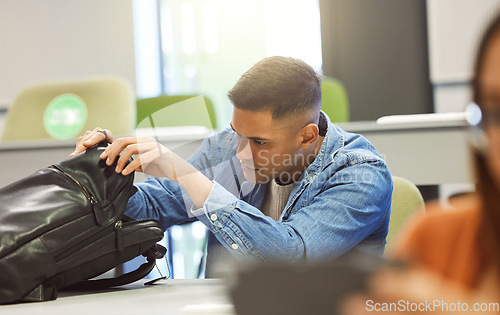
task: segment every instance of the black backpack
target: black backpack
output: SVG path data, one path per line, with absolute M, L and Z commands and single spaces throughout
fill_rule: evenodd
M 122 215 L 129 199 L 137 190 L 133 185 L 134 173 L 124 176 L 114 171 L 116 164 L 108 166 L 98 157 L 106 147 L 107 143 L 101 143 L 78 155 L 38 171 L 33 174 L 0 189 L 0 304 L 24 301 L 41 301 L 55 299 L 59 289 L 98 289 L 125 284 L 141 279 L 153 269 L 157 258 L 162 258 L 166 252 L 165 248 L 155 243 L 162 239 L 163 233 L 157 220 L 137 221 Z M 147 257 L 147 261 L 135 271 L 113 279 L 88 280 L 140 255 Z

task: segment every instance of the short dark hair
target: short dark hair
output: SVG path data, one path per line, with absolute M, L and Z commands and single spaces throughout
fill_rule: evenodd
M 321 105 L 321 77 L 316 73 L 312 67 L 303 61 L 290 57 L 274 56 L 265 58 L 257 63 L 245 73 L 240 78 L 232 89 L 228 92 L 228 96 L 234 106 L 239 109 L 255 111 L 268 110 L 272 112 L 273 119 L 280 120 L 287 118 L 294 114 L 310 112 L 315 111 L 319 112 Z

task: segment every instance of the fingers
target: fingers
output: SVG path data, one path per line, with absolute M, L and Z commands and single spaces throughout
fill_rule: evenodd
M 122 172 L 120 173 L 123 175 L 128 175 L 134 171 L 142 171 L 142 166 L 141 157 L 139 156 L 137 156 L 127 165 L 123 168 L 123 166 L 117 166 L 116 171 L 118 173 Z
M 118 139 L 109 146 L 101 153 L 100 158 L 105 159 L 108 166 L 113 164 L 118 156 L 120 157 L 117 163 L 117 167 L 116 171 L 120 173 L 127 161 L 135 154 L 137 154 L 137 142 L 136 138 L 130 137 Z
M 88 134 L 88 138 L 87 136 L 82 143 L 87 148 L 97 144 L 104 141 L 111 142 L 113 142 L 113 137 L 112 132 L 106 129 L 96 128 Z
M 115 141 L 107 148 L 103 152 L 100 157 L 102 159 L 106 159 L 106 164 L 111 165 L 117 160 L 115 171 L 124 175 L 127 175 L 135 170 L 142 171 L 142 162 L 145 159 L 137 156 L 130 162 L 131 158 L 135 155 L 143 155 L 147 152 L 157 150 L 158 144 L 153 138 L 141 138 L 129 137 L 127 138 L 120 138 Z M 147 161 L 152 157 L 149 153 Z
M 103 141 L 112 142 L 101 154 L 100 158 L 106 160 L 106 165 L 111 166 L 116 161 L 115 171 L 124 175 L 128 175 L 134 171 L 143 171 L 146 164 L 149 164 L 163 154 L 169 150 L 162 146 L 152 138 L 148 137 L 133 137 L 121 138 L 114 141 L 112 133 L 108 130 L 103 130 L 96 127 L 93 131 L 88 131 L 78 139 L 74 152 L 70 153 L 70 157 L 74 156 Z M 161 167 L 154 166 L 155 171 L 152 173 L 160 173 Z
M 135 171 L 145 172 L 146 174 L 158 177 L 166 177 L 171 178 L 171 171 L 169 162 L 169 153 L 170 151 L 152 139 L 146 142 L 139 141 L 137 144 L 131 145 L 122 152 L 122 156 L 118 161 L 116 171 L 118 172 L 121 170 L 122 175 L 127 175 Z M 126 164 L 128 162 L 121 158 L 123 157 L 127 157 L 131 154 L 138 154 L 130 163 Z
M 95 128 L 94 130 L 85 132 L 84 136 L 79 137 L 74 151 L 68 156 L 71 157 L 76 155 L 97 144 L 103 141 L 113 142 L 113 136 L 110 130 L 103 130 L 100 128 Z

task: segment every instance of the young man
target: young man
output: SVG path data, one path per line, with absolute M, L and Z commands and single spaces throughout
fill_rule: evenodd
M 351 251 L 361 251 L 382 255 L 388 228 L 392 190 L 392 179 L 385 163 L 368 141 L 359 135 L 348 133 L 333 125 L 325 114 L 320 111 L 321 101 L 320 78 L 310 66 L 300 60 L 282 57 L 269 57 L 257 63 L 241 77 L 228 95 L 234 106 L 231 127 L 205 140 L 200 148 L 186 162 L 150 138 L 124 138 L 116 140 L 100 156 L 110 164 L 120 155 L 116 171 L 127 174 L 135 170 L 157 176 L 137 185 L 139 191 L 130 199 L 126 213 L 135 218 L 157 218 L 165 228 L 188 221 L 199 220 L 211 231 L 207 266 L 214 257 L 229 252 L 238 259 L 272 260 L 277 259 L 333 259 Z M 79 139 L 73 155 L 105 139 L 113 142 L 110 131 L 95 129 Z M 219 242 L 225 249 L 210 246 Z M 125 164 L 134 156 L 133 162 Z

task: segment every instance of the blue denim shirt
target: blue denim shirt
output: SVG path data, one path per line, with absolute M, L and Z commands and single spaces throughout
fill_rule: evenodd
M 268 184 L 255 185 L 245 180 L 240 164 L 236 157 L 237 140 L 235 132 L 228 129 L 204 140 L 203 145 L 187 160 L 213 181 L 214 185 L 202 208 L 194 209 L 189 197 L 177 183 L 161 178 L 152 178 L 137 184 L 138 191 L 129 201 L 126 214 L 138 219 L 154 218 L 160 221 L 164 229 L 176 224 L 197 219 L 205 224 L 221 244 L 237 258 L 243 259 L 248 258 L 260 260 L 285 259 L 334 259 L 354 249 L 382 255 L 388 230 L 392 190 L 392 177 L 385 163 L 370 143 L 360 135 L 346 132 L 328 121 L 328 129 L 318 155 L 295 184 L 283 213 L 277 222 L 260 211 Z

